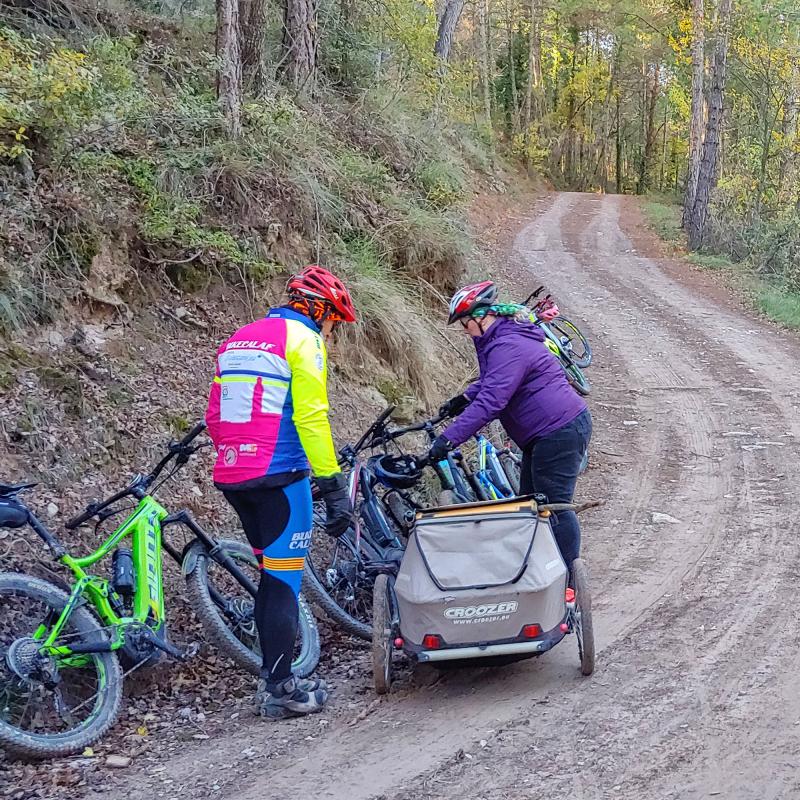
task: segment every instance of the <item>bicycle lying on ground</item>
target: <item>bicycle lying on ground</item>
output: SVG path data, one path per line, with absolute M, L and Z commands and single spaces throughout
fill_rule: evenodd
M 234 540 L 219 540 L 206 533 L 185 509 L 171 514 L 152 496 L 203 444 L 191 444 L 206 426 L 200 422 L 181 441 L 170 443 L 167 453 L 148 475 L 136 474 L 126 488 L 102 502 L 94 502 L 64 526 L 72 530 L 95 518 L 98 526 L 107 519 L 130 510 L 132 506 L 116 507 L 126 497 L 137 501 L 127 518 L 92 554 L 74 558 L 21 499 L 20 494 L 36 484 L 0 485 L 0 527 L 21 529 L 29 525 L 50 549 L 55 560 L 73 573 L 69 594 L 48 581 L 18 573 L 0 573 L 0 746 L 17 755 L 38 758 L 59 756 L 78 752 L 102 736 L 116 720 L 122 696 L 123 678 L 119 655 L 133 665 L 129 672 L 164 653 L 183 661 L 195 654 L 196 644 L 183 651 L 170 643 L 166 632 L 162 574 L 162 547 L 183 570 L 189 602 L 211 639 L 235 664 L 256 675 L 261 668 L 261 655 L 253 613 L 260 567 L 249 546 Z M 319 634 L 312 613 L 301 596 L 298 643 L 292 669 L 303 677 L 315 670 L 320 654 Z M 181 553 L 164 538 L 164 530 L 177 524 L 185 527 L 195 536 Z M 107 555 L 112 555 L 111 580 L 92 574 L 87 571 Z M 171 461 L 172 469 L 156 483 Z M 120 546 L 130 536 L 131 549 Z

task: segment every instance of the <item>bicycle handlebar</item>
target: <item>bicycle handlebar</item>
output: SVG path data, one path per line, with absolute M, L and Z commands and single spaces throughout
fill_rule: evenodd
M 410 433 L 425 431 L 431 432 L 434 427 L 446 419 L 446 415 L 438 415 L 430 419 L 402 428 L 389 431 L 384 431 L 380 437 L 375 437 L 369 442 L 369 446 L 373 446 L 395 440 Z
M 538 297 L 540 293 L 545 289 L 544 285 L 542 285 L 529 295 L 527 298 L 521 305 L 526 306 L 530 303 L 530 301 Z
M 106 501 L 93 501 L 88 504 L 83 512 L 68 520 L 63 524 L 66 529 L 71 530 L 78 527 L 90 519 L 109 506 L 129 495 L 132 490 L 132 485 L 130 485 L 114 495 Z
M 138 490 L 143 494 L 155 481 L 170 461 L 176 458 L 179 466 L 184 464 L 193 453 L 203 446 L 190 447 L 191 442 L 206 429 L 206 423 L 202 421 L 196 424 L 179 442 L 170 442 L 168 446 L 168 452 L 147 476 L 137 473 L 127 487 L 104 501 L 94 501 L 88 504 L 83 512 L 65 522 L 65 528 L 69 530 L 76 528 L 96 516 L 102 511 L 127 496 L 136 495 Z
M 189 431 L 183 439 L 171 446 L 180 447 L 186 447 L 199 435 L 206 430 L 206 425 L 205 421 L 200 421 Z
M 361 451 L 365 446 L 371 436 L 374 441 L 374 435 L 384 424 L 390 418 L 397 406 L 390 405 L 383 411 L 352 448 L 353 452 L 357 453 Z

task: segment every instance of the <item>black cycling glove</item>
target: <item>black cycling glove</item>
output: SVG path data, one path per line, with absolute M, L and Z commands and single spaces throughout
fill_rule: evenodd
M 341 536 L 353 522 L 353 510 L 348 493 L 345 479 L 342 473 L 337 473 L 326 478 L 316 477 L 316 482 L 326 506 L 326 533 L 335 538 Z
M 471 400 L 463 394 L 459 394 L 444 403 L 439 409 L 439 415 L 443 417 L 452 417 L 457 416 L 463 412 L 471 402 Z
M 445 459 L 448 453 L 452 448 L 452 443 L 445 437 L 440 434 L 433 442 L 428 454 L 428 458 L 432 464 L 434 464 Z

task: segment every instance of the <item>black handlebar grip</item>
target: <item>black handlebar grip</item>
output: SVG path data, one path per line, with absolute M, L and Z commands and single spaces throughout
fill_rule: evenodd
M 93 517 L 97 512 L 100 506 L 96 503 L 90 503 L 83 512 L 68 520 L 64 523 L 64 527 L 69 530 L 76 528 Z
M 206 429 L 206 424 L 204 421 L 200 421 L 192 428 L 180 442 L 180 444 L 184 446 L 190 443 L 201 433 Z

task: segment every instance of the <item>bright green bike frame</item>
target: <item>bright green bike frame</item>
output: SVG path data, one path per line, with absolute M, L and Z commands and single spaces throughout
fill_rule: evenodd
M 147 495 L 141 499 L 134 511 L 95 552 L 81 558 L 75 558 L 66 553 L 58 560 L 73 572 L 76 579 L 68 601 L 52 628 L 42 624 L 33 635 L 34 640 L 43 640 L 42 652 L 55 657 L 64 665 L 77 666 L 86 661 L 77 654 L 119 649 L 125 644 L 125 630 L 133 624 L 143 624 L 158 633 L 164 623 L 164 604 L 162 574 L 162 550 L 161 523 L 169 514 L 152 496 Z M 108 555 L 130 535 L 132 544 L 132 553 L 136 577 L 132 617 L 120 617 L 114 609 L 114 592 L 108 580 L 88 573 L 88 569 Z M 94 608 L 100 617 L 114 632 L 109 646 L 103 643 L 87 643 L 73 647 L 55 644 L 70 616 L 84 596 Z

